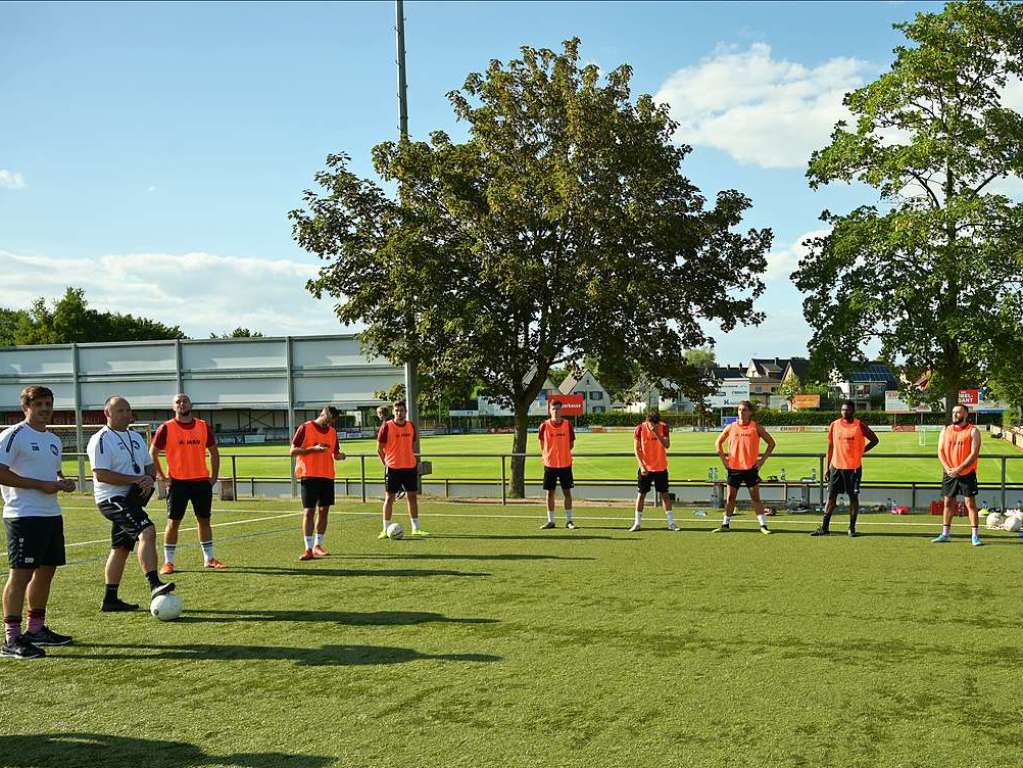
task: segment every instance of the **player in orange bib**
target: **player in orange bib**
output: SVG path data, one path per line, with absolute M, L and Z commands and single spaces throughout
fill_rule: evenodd
M 305 561 L 329 555 L 323 544 L 327 525 L 329 509 L 335 503 L 335 461 L 346 459 L 344 453 L 340 451 L 337 433 L 334 425 L 339 414 L 338 409 L 328 405 L 323 408 L 316 419 L 304 422 L 297 430 L 292 440 L 290 455 L 296 457 L 295 476 L 300 480 L 304 515 L 303 523 L 304 551 L 298 560 Z
M 722 432 L 716 442 L 716 450 L 727 471 L 727 492 L 723 522 L 714 532 L 721 533 L 730 531 L 730 520 L 734 511 L 738 490 L 743 484 L 748 487 L 752 503 L 760 525 L 761 533 L 771 534 L 767 524 L 767 518 L 759 493 L 760 478 L 758 472 L 775 448 L 775 441 L 763 427 L 752 420 L 752 405 L 750 401 L 742 401 L 738 407 L 738 421 L 729 424 Z M 766 441 L 767 451 L 760 455 L 760 440 Z M 727 455 L 723 449 L 726 441 L 729 445 Z
M 652 486 L 660 496 L 666 514 L 668 531 L 679 531 L 674 521 L 669 486 L 667 451 L 670 446 L 670 435 L 667 425 L 661 421 L 659 410 L 655 408 L 648 411 L 644 422 L 635 428 L 634 435 L 634 452 L 639 466 L 637 474 L 637 494 L 634 523 L 629 532 L 636 532 L 641 530 L 645 498 Z
M 817 536 L 829 535 L 829 524 L 840 494 L 845 494 L 849 497 L 850 515 L 848 534 L 851 538 L 857 536 L 856 525 L 859 508 L 859 493 L 862 475 L 862 457 L 879 443 L 875 433 L 865 424 L 855 417 L 855 403 L 851 400 L 845 400 L 841 406 L 841 417 L 829 425 L 825 480 L 829 483 L 829 496 L 821 526 L 810 535 Z
M 963 405 L 956 405 L 952 411 L 952 424 L 944 427 L 939 438 L 938 457 L 943 469 L 942 492 L 944 505 L 942 533 L 931 541 L 935 543 L 944 543 L 950 541 L 951 525 L 955 510 L 956 496 L 963 496 L 972 530 L 971 541 L 974 546 L 980 546 L 982 542 L 979 533 L 978 509 L 975 498 L 978 492 L 977 468 L 981 445 L 980 431 L 970 422 L 968 408 Z
M 187 394 L 179 393 L 173 400 L 174 418 L 161 425 L 154 436 L 150 451 L 158 478 L 168 483 L 167 501 L 168 519 L 164 535 L 164 551 L 165 561 L 160 571 L 163 575 L 174 574 L 176 550 L 180 524 L 190 502 L 197 520 L 198 536 L 204 559 L 204 567 L 212 569 L 225 569 L 226 565 L 214 557 L 211 519 L 213 491 L 219 472 L 219 453 L 213 431 L 205 421 L 192 416 L 192 402 Z M 161 452 L 166 454 L 167 470 L 165 474 L 159 458 Z M 210 460 L 207 468 L 207 452 Z
M 418 508 L 418 459 L 415 453 L 417 434 L 416 425 L 407 419 L 407 403 L 401 399 L 393 404 L 393 418 L 386 421 L 380 427 L 377 438 L 378 455 L 385 468 L 385 500 L 383 506 L 383 529 L 378 538 L 387 538 L 387 528 L 391 521 L 395 498 L 400 492 L 405 492 L 413 535 L 426 536 L 426 532 L 420 527 Z
M 572 470 L 572 450 L 576 436 L 572 424 L 561 416 L 563 404 L 559 399 L 552 399 L 548 406 L 551 417 L 540 425 L 538 436 L 541 448 L 544 468 L 543 487 L 546 494 L 547 520 L 540 530 L 555 529 L 554 511 L 557 485 L 560 483 L 564 497 L 566 528 L 576 529 L 572 516 L 572 496 L 571 489 L 575 486 Z

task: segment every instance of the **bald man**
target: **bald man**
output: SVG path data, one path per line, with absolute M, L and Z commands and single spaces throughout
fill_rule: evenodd
M 99 510 L 111 523 L 111 550 L 105 566 L 106 589 L 101 608 L 102 612 L 120 612 L 138 610 L 138 604 L 126 602 L 119 597 L 119 587 L 128 557 L 138 541 L 138 562 L 147 580 L 152 598 L 174 591 L 174 583 L 162 583 L 158 577 L 155 526 L 144 509 L 154 490 L 155 467 L 142 436 L 129 428 L 132 412 L 129 402 L 121 396 L 111 396 L 105 403 L 106 426 L 95 434 L 88 443 L 87 452 L 93 474 L 94 497 Z

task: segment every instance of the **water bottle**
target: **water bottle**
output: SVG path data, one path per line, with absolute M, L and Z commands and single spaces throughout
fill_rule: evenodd
M 811 471 L 811 481 L 814 483 L 818 482 L 817 481 L 817 474 L 816 467 L 814 467 Z
M 787 481 L 786 480 L 786 475 L 785 470 L 786 469 L 782 468 L 779 471 L 779 480 L 783 482 Z

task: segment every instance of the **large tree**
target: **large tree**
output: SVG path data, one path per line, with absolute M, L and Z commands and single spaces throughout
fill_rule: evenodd
M 858 182 L 876 188 L 880 200 L 842 215 L 825 212 L 822 217 L 832 231 L 808 242 L 810 251 L 792 277 L 805 294 L 804 315 L 814 331 L 810 346 L 816 370 L 847 367 L 879 338 L 883 357 L 903 360 L 909 369 L 933 369 L 950 411 L 962 386 L 976 385 L 992 362 L 988 338 L 1019 338 L 1020 316 L 1000 310 L 1007 305 L 1018 306 L 1023 286 L 1021 251 L 1023 212 L 1013 200 L 992 191 L 992 183 L 1023 171 L 1023 117 L 1005 105 L 1004 88 L 1023 73 L 1023 6 L 1005 3 L 948 3 L 941 13 L 918 13 L 912 21 L 895 25 L 909 42 L 895 49 L 895 60 L 888 72 L 844 99 L 855 120 L 837 124 L 829 146 L 812 154 L 807 175 L 813 188 L 835 181 Z
M 467 126 L 467 140 L 459 142 L 439 130 L 427 142 L 384 142 L 373 149 L 375 171 L 398 191 L 390 196 L 375 182 L 352 173 L 347 155 L 332 155 L 316 179 L 323 192 L 305 192 L 306 209 L 291 212 L 299 245 L 329 261 L 309 285 L 314 294 L 335 296 L 340 321 L 366 323 L 362 339 L 369 350 L 399 362 L 414 356 L 437 382 L 481 379 L 489 395 L 513 407 L 515 416 L 514 452 L 525 452 L 527 413 L 551 367 L 588 357 L 634 364 L 650 375 L 692 386 L 697 377 L 685 361 L 685 349 L 710 343 L 702 322 L 713 319 L 728 331 L 739 322 L 759 322 L 752 300 L 764 289 L 760 278 L 771 241 L 770 230 L 734 231 L 751 202 L 737 191 L 720 192 L 712 206 L 680 170 L 691 148 L 671 143 L 675 127 L 664 107 L 645 94 L 634 99 L 630 89 L 631 69 L 625 64 L 603 75 L 595 65 L 580 66 L 578 40 L 569 40 L 561 52 L 523 47 L 520 60 L 491 62 L 485 73 L 470 73 L 461 89 L 447 95 L 458 119 Z M 523 460 L 513 462 L 512 493 L 524 493 Z
M 19 316 L 18 325 L 14 335 L 14 342 L 19 345 L 78 343 L 93 342 L 132 341 L 187 338 L 179 327 L 166 325 L 157 321 L 128 314 L 102 312 L 89 307 L 83 289 L 68 287 L 63 297 L 48 306 L 43 297 L 34 301 L 30 309 Z

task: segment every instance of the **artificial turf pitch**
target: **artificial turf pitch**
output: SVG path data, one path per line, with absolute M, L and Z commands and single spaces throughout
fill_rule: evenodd
M 512 452 L 511 434 L 473 434 L 423 437 L 422 452 L 433 463 L 433 479 L 501 479 L 501 455 Z M 921 447 L 918 433 L 879 433 L 880 445 L 863 460 L 865 481 L 913 481 L 939 483 L 942 469 L 936 457 L 938 433 L 925 433 L 927 444 Z M 634 479 L 636 470 L 632 433 L 579 433 L 575 447 L 574 472 L 577 482 Z M 287 445 L 222 446 L 221 477 L 249 478 L 288 478 L 290 470 Z M 706 480 L 711 466 L 722 472 L 720 461 L 713 454 L 717 433 L 673 432 L 668 466 L 673 480 Z M 362 471 L 356 453 L 370 454 L 365 460 L 367 478 L 378 479 L 384 474 L 372 439 L 344 440 L 341 448 L 353 457 L 337 464 L 338 478 L 359 478 Z M 826 434 L 774 431 L 778 454 L 790 453 L 823 455 L 826 450 Z M 1023 453 L 1008 442 L 983 434 L 982 456 L 1013 456 L 1006 466 L 1008 482 L 1023 483 Z M 765 477 L 785 471 L 786 477 L 794 480 L 820 470 L 817 456 L 787 457 L 778 455 L 769 460 L 762 473 Z M 536 454 L 526 460 L 526 477 L 536 479 L 543 477 L 536 434 L 530 432 L 527 453 Z M 998 482 L 1001 476 L 1001 462 L 996 458 L 981 458 L 979 475 L 982 482 Z M 78 474 L 75 460 L 65 460 L 65 472 L 69 477 Z M 683 457 L 678 453 L 706 453 L 705 457 Z M 899 453 L 898 459 L 880 457 Z M 614 456 L 592 456 L 600 454 L 625 454 Z M 921 453 L 926 458 L 908 458 Z
M 64 497 L 69 564 L 56 575 L 48 619 L 55 630 L 75 634 L 75 643 L 33 663 L 0 659 L 0 765 L 20 768 L 131 766 L 653 766 L 1019 766 L 1020 620 L 1016 583 L 1023 547 L 1015 535 L 985 533 L 985 546 L 973 549 L 962 526 L 952 544 L 934 546 L 935 518 L 863 515 L 861 539 L 808 537 L 817 517 L 787 516 L 772 519 L 773 536 L 760 535 L 750 514 L 740 516 L 730 534 L 711 534 L 718 520 L 681 511 L 682 533 L 667 533 L 661 512 L 648 510 L 646 531 L 628 534 L 631 512 L 625 507 L 580 506 L 575 529 L 540 530 L 540 507 L 425 503 L 426 540 L 378 541 L 378 506 L 344 503 L 335 509 L 327 539 L 331 557 L 300 564 L 299 518 L 287 502 L 221 503 L 215 513 L 217 555 L 231 566 L 224 572 L 202 571 L 193 531 L 183 532 L 176 582 L 186 610 L 181 620 L 162 624 L 147 614 L 99 614 L 108 527 L 83 496 Z M 121 596 L 137 602 L 145 598 L 142 576 L 129 569 Z

